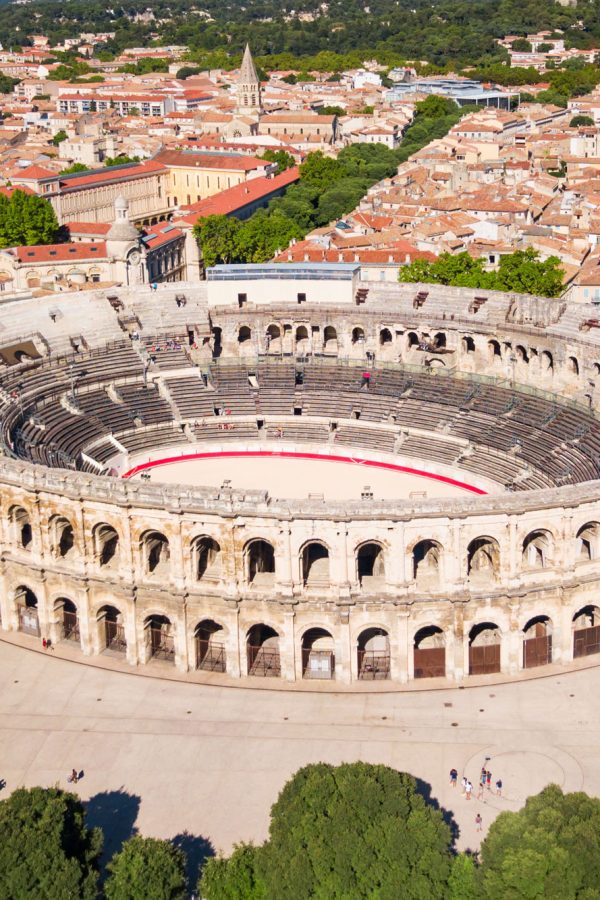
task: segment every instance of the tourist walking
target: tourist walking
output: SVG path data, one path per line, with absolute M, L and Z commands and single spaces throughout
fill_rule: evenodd
M 70 776 L 67 779 L 68 783 L 75 783 L 75 785 L 78 781 L 78 777 L 77 770 L 73 769 Z
M 466 777 L 467 776 L 463 776 L 461 782 L 461 790 L 463 794 L 466 793 L 466 789 L 468 781 Z
M 482 830 L 482 817 L 480 813 L 477 813 L 476 817 L 475 818 L 476 830 L 479 832 L 483 831 Z
M 450 783 L 453 788 L 456 788 L 457 782 L 458 773 L 456 769 L 452 768 L 450 771 Z
M 487 788 L 489 790 L 491 790 L 492 773 L 488 770 L 486 774 Z
M 502 793 L 503 783 L 501 779 L 496 780 L 496 793 L 498 796 L 502 796 Z
M 473 791 L 473 786 L 471 782 L 467 781 L 465 793 L 466 793 L 466 799 L 469 800 L 471 799 L 472 789 Z

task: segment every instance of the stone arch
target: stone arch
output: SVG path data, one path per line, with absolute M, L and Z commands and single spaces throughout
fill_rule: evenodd
M 515 350 L 515 354 L 517 358 L 517 361 L 527 364 L 529 363 L 529 355 L 526 349 L 523 345 L 516 345 Z
M 470 580 L 498 579 L 500 572 L 500 549 L 497 539 L 487 536 L 481 536 L 471 541 L 467 548 L 467 574 Z
M 334 678 L 335 670 L 335 652 L 333 635 L 323 627 L 311 627 L 305 631 L 301 638 L 302 660 L 302 677 L 309 679 L 321 679 L 330 680 Z
M 49 523 L 52 553 L 56 558 L 66 558 L 75 548 L 75 538 L 73 526 L 67 518 L 59 515 L 51 518 Z
M 54 603 L 54 611 L 57 618 L 62 640 L 69 640 L 80 643 L 80 630 L 78 612 L 75 602 L 68 598 L 64 597 L 58 597 Z
M 359 635 L 357 642 L 357 671 L 359 680 L 379 680 L 390 679 L 390 649 L 389 634 L 387 630 L 376 626 L 365 628 Z
M 578 610 L 572 617 L 573 643 L 573 658 L 579 658 L 595 654 L 600 653 L 600 607 L 592 605 L 588 605 Z
M 413 642 L 414 666 L 414 678 L 445 677 L 445 636 L 443 631 L 439 626 L 431 625 L 420 628 L 415 634 Z
M 100 607 L 96 613 L 96 621 L 98 629 L 99 643 L 100 647 L 105 650 L 121 654 L 125 652 L 127 647 L 125 631 L 124 619 L 123 615 L 119 609 L 113 605 L 105 604 Z
M 441 572 L 441 563 L 443 551 L 443 547 L 438 541 L 430 539 L 424 539 L 416 542 L 412 549 L 412 576 L 418 583 L 424 585 L 438 583 Z
M 530 619 L 523 628 L 523 668 L 530 668 L 548 664 L 552 662 L 552 634 L 553 628 L 551 619 L 545 615 L 539 615 Z
M 329 585 L 330 575 L 330 559 L 329 548 L 321 541 L 315 540 L 311 540 L 304 545 L 301 550 L 301 579 L 303 584 L 308 587 L 313 586 Z
M 324 328 L 323 335 L 323 351 L 336 352 L 338 347 L 338 341 L 336 327 L 329 325 Z
M 248 583 L 258 586 L 269 586 L 273 584 L 275 579 L 275 553 L 273 545 L 268 541 L 257 538 L 248 542 L 245 549 L 245 554 L 246 562 L 245 569 Z
M 392 332 L 389 328 L 385 327 L 380 330 L 379 335 L 379 343 L 381 347 L 392 344 L 393 340 Z
M 248 630 L 246 640 L 248 676 L 280 677 L 281 673 L 279 634 L 274 628 L 264 623 L 252 625 Z
M 365 333 L 363 328 L 359 326 L 355 326 L 352 331 L 351 341 L 353 345 L 359 343 L 363 343 L 365 340 Z
M 472 626 L 469 632 L 469 675 L 477 675 L 499 673 L 501 669 L 501 631 L 495 623 L 487 621 Z
M 600 363 L 595 361 L 592 365 L 592 371 L 594 375 L 595 376 L 596 376 L 600 375 Z
M 357 580 L 361 586 L 366 587 L 385 580 L 385 563 L 384 548 L 379 542 L 373 541 L 369 541 L 358 546 L 356 550 L 356 564 Z
M 434 335 L 433 342 L 433 347 L 436 349 L 445 349 L 447 345 L 447 335 L 443 332 L 439 332 Z
M 100 567 L 117 568 L 119 563 L 119 556 L 120 542 L 119 535 L 115 528 L 107 523 L 98 523 L 92 531 L 94 559 Z
M 199 536 L 194 538 L 191 545 L 192 553 L 192 561 L 194 577 L 197 580 L 207 579 L 220 580 L 222 573 L 222 554 L 220 544 L 215 540 L 208 536 Z
M 252 335 L 251 328 L 248 326 L 240 326 L 238 330 L 238 335 L 237 340 L 239 344 L 243 344 L 251 341 Z
M 499 341 L 495 339 L 488 340 L 488 353 L 489 357 L 493 360 L 499 358 L 500 360 L 502 356 L 501 347 Z
M 143 563 L 144 573 L 148 575 L 161 576 L 169 574 L 170 560 L 170 551 L 168 539 L 161 532 L 152 530 L 144 533 L 141 539 L 141 544 L 143 556 Z
M 207 671 L 226 672 L 226 652 L 224 640 L 224 629 L 222 625 L 211 619 L 204 619 L 197 624 L 194 631 L 196 669 Z
M 275 323 L 271 323 L 266 330 L 266 338 L 267 350 L 274 352 L 280 352 L 282 347 L 281 340 L 282 332 L 280 326 Z
M 546 568 L 552 564 L 553 544 L 553 539 L 552 535 L 548 530 L 542 529 L 538 529 L 529 533 L 524 539 L 522 545 L 522 564 L 524 569 L 535 569 Z
M 309 344 L 309 334 L 308 329 L 305 325 L 301 325 L 296 328 L 295 337 L 295 342 L 297 351 L 304 352 L 308 350 Z
M 407 349 L 409 350 L 415 347 L 418 347 L 419 343 L 420 343 L 418 335 L 413 331 L 409 331 L 407 334 Z
M 462 350 L 466 353 L 470 353 L 475 352 L 475 342 L 472 336 L 468 335 L 464 335 L 462 339 L 461 344 Z
M 174 664 L 175 658 L 175 648 L 174 627 L 169 617 L 163 614 L 153 613 L 146 616 L 144 620 L 144 641 L 147 655 L 147 659 L 163 659 Z
M 14 592 L 14 601 L 16 606 L 18 625 L 18 631 L 35 636 L 40 636 L 38 597 L 30 588 L 25 585 L 19 585 Z
M 576 561 L 591 561 L 600 558 L 600 523 L 596 522 L 589 522 L 580 527 L 576 534 L 577 546 Z
M 9 519 L 15 543 L 22 549 L 31 550 L 33 542 L 33 534 L 31 521 L 29 513 L 24 507 L 14 505 L 9 511 Z
M 567 371 L 573 375 L 578 376 L 580 372 L 580 368 L 578 359 L 574 356 L 569 356 L 567 359 Z
M 541 354 L 541 367 L 543 372 L 548 372 L 552 373 L 554 368 L 554 361 L 552 353 L 548 350 L 544 350 Z

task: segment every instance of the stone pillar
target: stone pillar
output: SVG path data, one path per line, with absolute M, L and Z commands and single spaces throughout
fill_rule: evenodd
M 141 662 L 146 662 L 146 649 L 142 640 L 138 639 L 137 619 L 135 603 L 135 597 L 131 597 L 131 603 L 127 603 L 126 611 L 124 613 L 124 629 L 126 644 L 126 656 L 127 662 L 131 665 L 136 666 Z
M 283 615 L 284 626 L 279 638 L 280 657 L 281 667 L 281 677 L 288 682 L 294 682 L 296 679 L 296 659 L 295 636 L 295 613 L 293 609 L 286 609 Z
M 455 603 L 453 606 L 453 624 L 451 633 L 448 636 L 446 670 L 447 677 L 453 678 L 456 682 L 461 682 L 468 671 L 468 661 L 465 669 L 465 647 L 464 624 L 464 608 L 462 603 Z
M 175 654 L 175 666 L 177 670 L 184 673 L 189 671 L 189 657 L 187 637 L 188 627 L 187 604 L 187 596 L 184 596 L 181 606 L 181 613 L 173 624 L 173 630 Z
M 414 678 L 414 656 L 411 645 L 409 632 L 410 616 L 410 610 L 407 606 L 398 610 L 397 615 L 397 626 L 396 630 L 397 640 L 397 650 L 394 654 L 392 644 L 390 648 L 391 654 L 390 664 L 391 666 L 391 676 L 392 680 L 404 683 Z
M 16 611 L 15 604 L 9 596 L 8 579 L 6 575 L 6 563 L 2 562 L 0 568 L 0 615 L 3 630 L 10 631 L 15 631 L 17 626 L 16 619 Z
M 246 660 L 246 648 L 243 634 L 240 634 L 239 617 L 239 607 L 234 603 L 230 618 L 229 635 L 225 648 L 226 652 L 226 671 L 228 675 L 235 678 L 239 678 L 242 672 L 241 665 L 242 658 Z
M 509 617 L 510 628 L 508 633 L 502 643 L 501 650 L 501 668 L 503 673 L 512 675 L 516 675 L 522 668 L 523 661 L 522 656 L 522 636 L 519 627 L 519 612 L 520 610 L 518 602 L 512 602 L 509 607 Z
M 569 604 L 565 602 L 564 592 L 560 588 L 560 612 L 553 619 L 552 661 L 561 664 L 567 664 L 573 660 L 573 641 L 572 612 Z
M 89 656 L 98 651 L 94 651 L 92 634 L 93 628 L 91 613 L 90 591 L 86 585 L 85 591 L 77 608 L 80 634 L 80 642 L 82 651 L 85 656 Z
M 390 536 L 390 543 L 389 550 L 385 559 L 386 583 L 391 588 L 399 588 L 405 585 L 407 580 L 406 569 L 405 536 L 404 525 L 401 521 L 395 527 Z
M 338 625 L 334 632 L 335 662 L 335 680 L 340 683 L 349 684 L 352 679 L 351 645 L 350 612 L 349 608 L 341 608 L 338 612 Z
M 288 523 L 281 527 L 279 534 L 280 555 L 276 555 L 276 571 L 277 583 L 281 591 L 284 596 L 291 596 L 293 592 L 293 570 L 292 561 L 291 530 Z

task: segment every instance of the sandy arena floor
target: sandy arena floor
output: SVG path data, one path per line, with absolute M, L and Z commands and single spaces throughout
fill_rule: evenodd
M 359 499 L 362 492 L 367 485 L 377 499 L 408 499 L 414 494 L 421 498 L 446 498 L 469 495 L 475 496 L 466 487 L 429 477 L 366 465 L 358 460 L 348 462 L 295 458 L 238 456 L 180 461 L 155 466 L 150 470 L 152 482 L 200 485 L 220 487 L 227 478 L 233 488 L 268 490 L 271 496 L 278 498 L 305 499 L 311 494 L 322 494 L 325 500 Z M 469 477 L 469 473 L 446 469 L 444 474 L 457 480 L 483 487 L 484 491 L 498 493 L 498 487 Z M 420 469 L 419 461 L 394 458 L 394 463 Z M 147 455 L 135 460 L 133 464 L 159 458 Z M 336 449 L 337 454 L 351 456 L 350 452 Z M 136 473 L 132 478 L 139 479 L 142 473 Z M 190 453 L 189 444 L 185 452 Z
M 454 816 L 460 827 L 460 847 L 477 847 L 474 816 L 481 811 L 485 829 L 501 810 L 518 810 L 527 796 L 553 780 L 569 791 L 582 789 L 599 796 L 600 778 L 597 760 L 600 732 L 596 699 L 600 685 L 600 668 L 507 685 L 428 692 L 375 694 L 290 693 L 186 684 L 105 671 L 0 642 L 0 774 L 10 791 L 20 785 L 66 785 L 65 776 L 75 767 L 86 772 L 76 789 L 89 802 L 93 822 L 113 821 L 112 845 L 130 834 L 134 826 L 144 834 L 171 838 L 188 830 L 188 844 L 200 855 L 208 839 L 216 849 L 229 850 L 235 841 L 263 839 L 267 833 L 269 809 L 287 778 L 303 764 L 322 760 L 334 763 L 356 760 L 384 763 L 410 772 L 431 786 L 431 794 Z M 448 773 L 453 765 L 477 784 L 478 773 L 487 756 L 494 780 L 501 776 L 505 787 L 502 798 L 487 790 L 483 800 L 467 800 L 449 786 Z

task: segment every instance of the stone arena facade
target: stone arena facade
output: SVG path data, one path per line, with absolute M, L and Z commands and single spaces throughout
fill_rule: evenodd
M 498 673 L 507 676 L 600 653 L 597 595 L 600 584 L 600 433 L 596 383 L 600 369 L 599 321 L 594 308 L 529 297 L 410 285 L 363 286 L 357 267 L 339 267 L 331 277 L 318 267 L 289 267 L 209 269 L 207 283 L 160 287 L 159 292 L 117 290 L 119 304 L 102 292 L 87 297 L 90 314 L 82 324 L 79 296 L 17 301 L 2 307 L 0 340 L 3 457 L 0 461 L 1 628 L 75 642 L 84 658 L 107 652 L 135 666 L 175 666 L 180 673 L 200 670 L 237 678 L 275 677 L 290 683 L 316 679 L 342 683 L 444 679 L 458 682 Z M 487 479 L 496 489 L 476 497 L 332 500 L 274 498 L 268 490 L 184 486 L 119 477 L 157 448 L 176 453 L 190 451 L 284 447 L 357 452 L 364 456 L 430 465 L 431 471 Z

